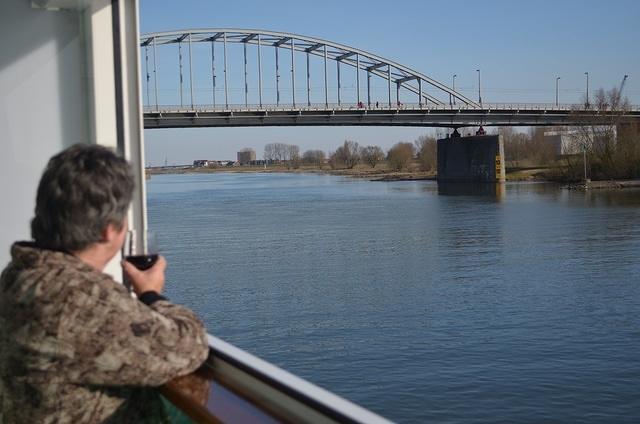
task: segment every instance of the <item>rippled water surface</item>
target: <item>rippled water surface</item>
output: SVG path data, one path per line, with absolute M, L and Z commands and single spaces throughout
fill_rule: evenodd
M 154 175 L 147 185 L 150 223 L 169 262 L 167 296 L 198 311 L 212 333 L 271 362 L 396 421 L 409 423 L 532 422 L 640 422 L 640 191 L 631 189 L 611 192 L 574 192 L 543 184 L 508 184 L 501 189 L 491 186 L 439 186 L 434 182 L 370 182 L 330 176 L 282 174 L 210 174 L 202 175 Z

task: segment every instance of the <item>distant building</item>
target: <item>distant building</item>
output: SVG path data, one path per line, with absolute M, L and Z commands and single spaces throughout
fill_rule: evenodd
M 575 153 L 573 140 L 571 134 L 563 131 L 549 131 L 544 133 L 544 141 L 553 147 L 553 150 L 556 155 L 563 155 Z
M 254 150 L 249 148 L 245 148 L 238 152 L 237 153 L 237 162 L 241 165 L 250 164 L 251 162 L 256 160 L 256 154 Z
M 249 162 L 248 164 L 252 166 L 264 166 L 269 164 L 273 162 L 271 161 L 266 160 L 262 159 L 258 159 L 260 160 L 254 160 Z
M 193 167 L 199 168 L 200 167 L 208 167 L 210 161 L 206 160 L 194 160 L 193 163 Z
M 192 167 L 197 168 L 207 167 L 211 168 L 228 166 L 232 166 L 238 162 L 231 160 L 194 160 Z
M 580 131 L 576 130 L 562 131 L 548 131 L 544 132 L 544 141 L 553 146 L 556 155 L 570 155 L 582 153 L 584 147 L 582 143 L 586 143 L 589 148 L 592 146 L 602 132 L 612 132 L 615 141 L 617 132 L 616 127 L 600 126 L 596 126 L 586 128 Z

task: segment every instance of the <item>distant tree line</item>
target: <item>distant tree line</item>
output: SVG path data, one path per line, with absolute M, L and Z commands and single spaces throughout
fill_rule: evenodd
M 265 145 L 263 157 L 267 162 L 285 164 L 290 168 L 299 168 L 301 160 L 299 146 L 291 144 L 281 143 L 270 143 Z
M 291 161 L 300 161 L 300 151 L 299 146 L 290 144 L 280 143 L 270 143 L 265 145 L 264 154 L 263 156 L 265 160 L 279 163 Z
M 304 164 L 320 166 L 324 165 L 325 159 L 325 155 L 324 151 L 320 150 L 308 150 L 303 153 L 302 160 Z
M 615 179 L 640 178 L 640 124 L 624 122 L 623 115 L 631 109 L 629 100 L 623 97 L 619 87 L 607 91 L 600 89 L 596 91 L 593 99 L 586 99 L 585 103 L 595 110 L 600 111 L 615 112 L 607 115 L 603 114 L 599 120 L 573 129 L 571 140 L 574 145 L 575 150 L 584 152 L 586 157 L 587 173 L 588 178 L 595 179 Z M 564 168 L 566 179 L 579 179 L 583 177 L 584 169 L 583 159 L 577 155 L 565 158 L 566 164 Z
M 414 163 L 421 171 L 436 171 L 436 141 L 435 137 L 421 136 L 414 143 L 402 142 L 397 143 L 386 152 L 381 147 L 374 145 L 361 146 L 355 141 L 347 140 L 327 157 L 322 150 L 314 149 L 307 150 L 301 156 L 299 146 L 285 143 L 270 143 L 265 146 L 263 158 L 270 163 L 283 164 L 297 169 L 301 164 L 321 167 L 327 162 L 332 169 L 352 169 L 357 165 L 362 164 L 367 165 L 373 169 L 382 163 L 386 163 L 389 168 L 396 171 L 415 168 Z
M 539 127 L 531 128 L 528 132 L 524 133 L 515 131 L 512 127 L 502 127 L 496 132 L 503 137 L 505 160 L 514 167 L 527 166 L 549 166 L 553 164 L 557 158 L 558 153 L 557 147 L 550 143 L 545 138 L 545 132 L 549 131 L 549 128 Z
M 362 147 L 355 141 L 347 140 L 334 152 L 329 155 L 329 164 L 333 169 L 342 168 L 352 169 L 357 165 L 361 163 L 367 164 L 372 168 L 385 161 L 390 169 L 396 171 L 400 171 L 412 168 L 413 163 L 416 159 L 419 170 L 424 171 L 435 171 L 437 159 L 436 154 L 436 138 L 427 136 L 421 136 L 414 143 L 402 142 L 397 143 L 390 148 L 386 153 L 378 146 L 371 145 Z

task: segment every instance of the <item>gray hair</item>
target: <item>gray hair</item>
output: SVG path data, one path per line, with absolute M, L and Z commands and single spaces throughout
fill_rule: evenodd
M 31 223 L 31 235 L 39 247 L 53 250 L 72 251 L 82 250 L 92 244 L 101 241 L 103 232 L 110 222 L 120 229 L 124 223 L 134 187 L 134 180 L 132 171 L 127 161 L 107 148 L 99 145 L 77 144 L 68 148 L 50 159 L 41 178 L 37 193 L 35 216 Z

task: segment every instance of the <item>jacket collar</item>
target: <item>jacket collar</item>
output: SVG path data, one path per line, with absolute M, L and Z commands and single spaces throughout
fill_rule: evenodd
M 84 272 L 91 271 L 96 272 L 96 270 L 73 255 L 69 252 L 44 249 L 37 246 L 34 242 L 26 241 L 20 241 L 13 244 L 11 248 L 11 255 L 14 266 L 21 268 L 36 268 L 44 266 L 69 266 Z

